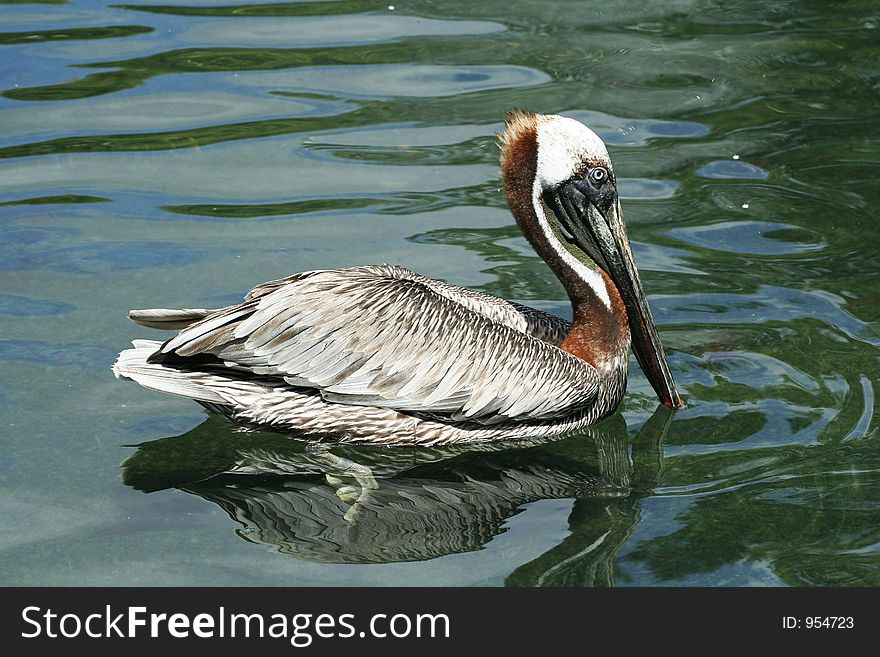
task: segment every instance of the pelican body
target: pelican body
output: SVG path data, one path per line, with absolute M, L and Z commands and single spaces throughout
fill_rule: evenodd
M 542 311 L 429 278 L 391 264 L 304 272 L 254 287 L 240 304 L 216 310 L 134 310 L 129 315 L 136 323 L 156 328 L 182 329 L 168 341 L 138 341 L 120 355 L 113 372 L 149 388 L 190 398 L 243 424 L 296 433 L 309 438 L 380 444 L 457 444 L 567 434 L 609 416 L 625 394 L 630 346 L 662 403 L 673 409 L 682 405 L 668 366 L 634 261 L 622 218 L 615 177 L 605 144 L 589 128 L 569 117 L 510 112 L 501 138 L 501 174 L 509 208 L 527 240 L 560 280 L 572 303 L 572 323 Z

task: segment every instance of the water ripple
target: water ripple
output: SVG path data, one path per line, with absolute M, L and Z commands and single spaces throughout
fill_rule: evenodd
M 274 90 L 292 90 L 372 98 L 403 96 L 416 97 L 437 97 L 503 88 L 537 85 L 550 81 L 549 76 L 537 70 L 520 66 L 495 65 L 487 66 L 448 66 L 417 64 L 402 64 L 352 65 L 342 66 L 321 66 L 266 73 L 255 73 L 241 79 L 242 84 Z
M 505 26 L 497 22 L 477 21 L 449 21 L 423 18 L 412 16 L 387 16 L 363 14 L 327 17 L 265 18 L 251 18 L 247 20 L 206 20 L 182 29 L 176 38 L 188 44 L 215 47 L 249 47 L 262 48 L 275 46 L 292 47 L 335 46 L 358 45 L 422 36 L 441 36 L 486 35 L 506 31 Z
M 24 144 L 36 138 L 63 137 L 66 133 L 64 126 L 69 122 L 75 122 L 81 134 L 102 134 L 125 131 L 140 134 L 159 131 L 192 129 L 200 126 L 232 124 L 243 121 L 254 121 L 285 117 L 314 117 L 338 114 L 350 108 L 345 102 L 330 99 L 268 95 L 254 95 L 216 91 L 224 85 L 212 76 L 207 75 L 189 86 L 188 91 L 141 90 L 137 93 L 68 101 L 62 105 L 41 103 L 35 106 L 15 106 L 0 110 L 0 119 L 10 134 L 3 142 L 8 146 L 17 143 Z
M 620 197 L 626 199 L 667 199 L 673 197 L 680 184 L 673 180 L 662 180 L 638 178 L 622 178 L 618 180 Z
M 7 45 L 33 44 L 47 42 L 56 43 L 60 41 L 85 39 L 89 40 L 100 39 L 121 38 L 150 33 L 154 31 L 152 27 L 131 25 L 132 26 L 113 26 L 105 27 L 23 31 L 19 32 L 0 32 L 0 46 Z
M 757 166 L 741 160 L 716 160 L 705 165 L 697 171 L 697 175 L 705 178 L 716 179 L 747 179 L 762 180 L 769 177 L 768 172 Z
M 755 388 L 762 388 L 792 384 L 808 392 L 814 393 L 820 391 L 820 385 L 810 375 L 787 363 L 771 356 L 752 352 L 732 351 L 728 352 L 708 352 L 703 355 L 701 360 L 706 371 L 729 382 L 740 383 Z
M 653 139 L 692 139 L 706 136 L 711 131 L 708 125 L 692 121 L 626 118 L 592 110 L 576 110 L 564 112 L 565 115 L 580 121 L 591 127 L 608 144 L 614 146 L 643 146 Z
M 683 324 L 736 325 L 763 324 L 770 320 L 777 322 L 789 322 L 800 319 L 818 320 L 856 340 L 874 346 L 880 346 L 880 337 L 872 325 L 861 320 L 842 308 L 847 302 L 840 296 L 819 290 L 799 290 L 769 285 L 761 285 L 753 293 L 743 294 L 711 293 L 697 293 L 679 296 L 671 295 L 660 295 L 652 296 L 656 301 L 654 315 L 661 324 Z
M 668 235 L 676 239 L 701 247 L 734 253 L 764 255 L 779 255 L 803 253 L 822 249 L 826 246 L 818 237 L 796 226 L 776 222 L 756 221 L 731 221 L 714 224 L 676 228 L 668 231 Z

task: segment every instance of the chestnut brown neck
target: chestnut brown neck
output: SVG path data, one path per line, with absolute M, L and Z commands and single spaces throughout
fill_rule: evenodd
M 626 310 L 622 299 L 614 283 L 604 271 L 599 271 L 606 284 L 611 302 L 610 308 L 594 294 L 576 301 L 572 300 L 573 312 L 572 327 L 559 348 L 588 362 L 597 369 L 602 370 L 616 366 L 617 361 L 630 347 L 630 335 Z

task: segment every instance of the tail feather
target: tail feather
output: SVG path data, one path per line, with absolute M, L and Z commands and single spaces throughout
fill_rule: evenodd
M 217 310 L 205 309 L 140 309 L 129 311 L 129 318 L 137 324 L 150 328 L 174 330 L 182 329 L 202 320 Z
M 210 385 L 215 377 L 202 372 L 181 370 L 147 362 L 148 357 L 161 347 L 161 341 L 137 340 L 133 342 L 134 348 L 122 351 L 113 367 L 113 371 L 117 378 L 128 378 L 147 388 L 192 399 L 200 402 L 226 405 L 231 401 L 219 393 L 216 387 Z

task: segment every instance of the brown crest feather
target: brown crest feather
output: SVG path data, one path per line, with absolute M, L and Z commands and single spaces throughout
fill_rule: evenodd
M 537 131 L 537 114 L 521 109 L 515 109 L 506 113 L 505 128 L 504 132 L 498 135 L 498 139 L 501 150 L 501 166 L 502 172 L 509 170 L 513 153 L 522 149 L 516 145 L 524 139 L 535 140 Z

